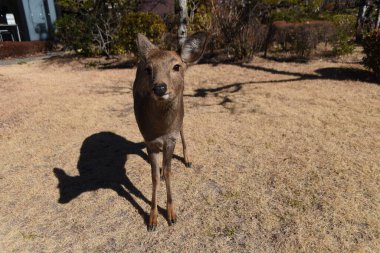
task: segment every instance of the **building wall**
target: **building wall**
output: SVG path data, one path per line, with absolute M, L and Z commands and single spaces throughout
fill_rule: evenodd
M 53 25 L 57 17 L 55 9 L 55 5 L 54 0 L 22 0 L 22 3 L 25 14 L 25 18 L 30 41 L 31 40 L 44 40 L 49 39 L 51 33 L 53 33 Z

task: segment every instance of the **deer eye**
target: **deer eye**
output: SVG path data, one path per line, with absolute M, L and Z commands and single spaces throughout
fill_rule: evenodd
M 148 66 L 148 67 L 145 68 L 146 73 L 151 74 L 152 72 L 152 68 Z
M 179 71 L 181 66 L 178 64 L 177 64 L 173 66 L 173 70 L 178 72 Z

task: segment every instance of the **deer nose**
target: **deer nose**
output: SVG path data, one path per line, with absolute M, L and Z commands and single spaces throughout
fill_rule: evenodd
M 167 90 L 167 85 L 164 83 L 160 83 L 162 84 L 158 84 L 154 86 L 153 90 L 154 94 L 160 97 L 165 95 Z

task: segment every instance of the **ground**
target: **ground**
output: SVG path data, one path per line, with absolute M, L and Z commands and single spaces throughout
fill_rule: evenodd
M 131 89 L 136 69 L 124 64 L 107 66 L 56 57 L 0 67 L 0 252 L 380 252 L 380 87 L 371 74 L 356 63 L 340 61 L 315 60 L 308 63 L 293 63 L 255 58 L 251 63 L 242 65 L 224 64 L 191 66 L 186 75 L 184 127 L 193 166 L 190 170 L 183 165 L 180 139 L 178 141 L 173 162 L 173 194 L 179 222 L 169 227 L 165 218 L 166 197 L 164 183 L 160 182 L 159 199 L 160 213 L 156 232 L 148 232 L 145 224 L 151 196 L 151 176 L 145 148 L 134 118 Z

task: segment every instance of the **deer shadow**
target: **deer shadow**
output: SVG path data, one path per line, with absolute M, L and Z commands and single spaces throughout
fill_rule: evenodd
M 58 180 L 58 186 L 60 194 L 58 202 L 62 204 L 68 203 L 83 193 L 100 189 L 112 189 L 120 196 L 128 200 L 143 218 L 146 224 L 148 220 L 149 216 L 136 201 L 133 196 L 137 197 L 150 205 L 151 203 L 132 182 L 127 176 L 125 167 L 129 155 L 137 155 L 144 159 L 148 163 L 149 163 L 147 154 L 142 150 L 146 147 L 144 143 L 135 143 L 111 132 L 100 132 L 87 137 L 83 142 L 80 151 L 80 156 L 77 165 L 79 176 L 73 176 L 67 175 L 65 171 L 59 168 L 54 168 L 53 171 Z M 158 206 L 159 211 L 162 215 L 166 214 L 165 210 Z

